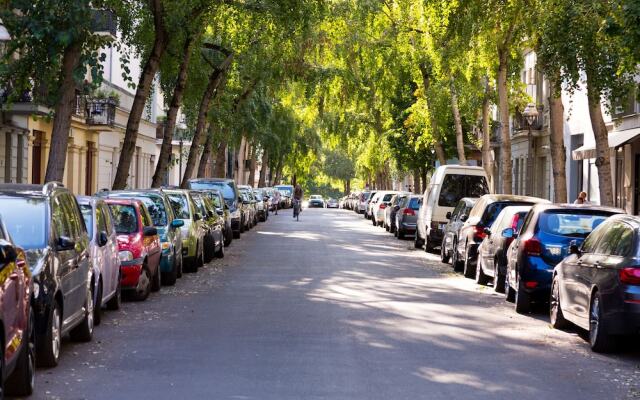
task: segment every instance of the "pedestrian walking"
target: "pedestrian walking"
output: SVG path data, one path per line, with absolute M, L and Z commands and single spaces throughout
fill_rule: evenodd
M 278 215 L 278 209 L 280 205 L 281 197 L 281 195 L 279 191 L 277 190 L 274 191 L 273 202 L 275 203 L 274 205 L 274 209 L 275 215 Z

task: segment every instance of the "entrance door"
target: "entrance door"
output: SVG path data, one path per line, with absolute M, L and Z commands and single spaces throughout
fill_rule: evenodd
M 43 132 L 34 130 L 34 140 L 32 148 L 32 184 L 42 184 L 41 170 L 42 166 L 42 150 Z
M 87 195 L 91 195 L 94 193 L 93 186 L 94 161 L 96 151 L 95 142 L 87 142 L 86 162 L 85 175 L 85 183 L 86 181 L 85 194 Z

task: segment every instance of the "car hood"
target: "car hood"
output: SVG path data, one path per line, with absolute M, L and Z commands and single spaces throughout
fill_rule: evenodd
M 48 256 L 49 250 L 47 249 L 33 249 L 31 250 L 26 250 L 25 253 L 27 260 L 29 266 L 31 271 L 34 276 L 38 274 L 43 268 L 45 263 Z

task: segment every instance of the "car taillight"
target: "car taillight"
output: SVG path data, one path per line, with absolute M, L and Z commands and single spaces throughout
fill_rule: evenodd
M 482 240 L 486 237 L 485 228 L 479 225 L 476 225 L 474 228 L 474 238 L 481 241 Z
M 386 208 L 386 204 L 385 203 L 381 203 L 383 204 L 380 204 L 379 209 L 384 209 Z
M 403 215 L 411 216 L 415 216 L 415 211 L 413 209 L 409 208 L 405 208 L 403 212 Z
M 623 268 L 619 270 L 619 278 L 622 283 L 636 285 L 640 285 L 640 267 L 626 267 L 628 268 Z
M 542 245 L 539 240 L 538 240 L 534 238 L 531 238 L 526 240 L 523 244 L 524 248 L 524 253 L 530 256 L 540 256 L 542 252 Z

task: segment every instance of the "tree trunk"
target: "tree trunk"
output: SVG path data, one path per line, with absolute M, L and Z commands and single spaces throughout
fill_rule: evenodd
M 203 151 L 198 168 L 197 177 L 200 178 L 206 177 L 207 168 L 209 164 L 212 150 L 214 133 L 213 130 L 213 125 L 210 125 L 209 131 L 206 140 Z
M 491 146 L 490 105 L 490 98 L 491 88 L 487 77 L 485 84 L 485 93 L 482 105 L 482 129 L 483 133 L 482 150 L 482 159 L 483 167 L 489 179 L 490 185 L 493 189 L 492 192 L 495 191 L 495 182 L 493 174 L 493 166 L 491 154 Z
M 458 156 L 459 164 L 462 165 L 467 165 L 464 146 L 464 136 L 461 118 L 459 108 L 458 99 L 453 78 L 450 83 L 450 93 L 451 105 L 454 119 L 454 123 L 456 131 L 456 144 Z
M 611 171 L 610 150 L 608 140 L 608 132 L 603 118 L 600 97 L 600 93 L 594 90 L 590 90 L 587 75 L 587 86 L 589 110 L 590 118 L 596 144 L 596 160 L 595 164 L 598 169 L 598 176 L 600 196 L 600 204 L 606 206 L 613 206 L 612 180 Z
M 427 174 L 427 169 L 423 167 L 422 169 L 421 167 L 421 174 L 422 188 L 422 192 L 426 191 L 428 187 Z
M 222 178 L 226 177 L 226 160 L 227 146 L 226 142 L 221 142 L 218 146 L 213 176 L 218 178 Z
M 74 72 L 79 63 L 81 54 L 81 45 L 78 43 L 73 43 L 65 49 L 62 62 L 61 75 L 62 80 L 60 89 L 61 97 L 55 106 L 54 113 L 55 111 L 48 162 L 45 177 L 45 182 L 56 181 L 62 182 L 64 173 L 71 122 L 71 119 L 75 104 L 76 84 L 74 77 Z
M 136 92 L 127 123 L 123 145 L 120 155 L 116 174 L 113 185 L 113 190 L 121 190 L 126 188 L 130 167 L 136 146 L 138 131 L 143 111 L 162 58 L 166 50 L 169 40 L 168 36 L 164 23 L 164 12 L 162 0 L 150 0 L 150 7 L 154 17 L 154 23 L 155 35 L 153 47 L 143 67 L 137 87 Z
M 498 51 L 499 58 L 498 81 L 498 87 L 499 109 L 501 124 L 501 137 L 502 141 L 501 146 L 502 192 L 504 194 L 512 194 L 512 171 L 511 148 L 511 139 L 509 122 L 508 85 L 507 77 L 508 63 L 508 50 L 501 47 Z
M 421 193 L 421 183 L 420 181 L 421 173 L 419 168 L 415 168 L 413 172 L 413 193 Z
M 161 186 L 166 174 L 169 157 L 172 151 L 172 146 L 173 136 L 176 124 L 177 117 L 182 101 L 186 85 L 189 65 L 192 52 L 192 45 L 195 39 L 193 36 L 188 36 L 185 41 L 183 51 L 182 60 L 167 116 L 159 158 L 152 181 L 152 187 L 157 188 Z
M 283 162 L 282 159 L 279 159 L 276 168 L 276 172 L 273 184 L 274 186 L 280 184 L 282 179 L 282 166 Z
M 260 172 L 259 178 L 258 187 L 265 187 L 266 185 L 266 177 L 268 166 L 268 153 L 266 149 L 263 152 L 261 169 Z
M 560 79 L 560 74 L 559 72 L 549 79 L 550 91 L 548 99 L 550 111 L 550 147 L 554 185 L 554 202 L 559 203 L 567 203 L 566 160 L 566 155 L 564 143 L 564 109 L 561 96 Z
M 424 95 L 426 99 L 428 111 L 429 111 L 429 117 L 431 121 L 432 133 L 434 140 L 434 144 L 436 155 L 438 160 L 441 165 L 446 165 L 446 158 L 444 150 L 435 119 L 432 114 L 434 108 L 431 103 L 428 93 L 430 87 L 431 79 L 431 74 L 430 69 L 424 62 L 419 64 L 420 69 L 423 80 L 423 85 Z
M 192 175 L 195 168 L 195 164 L 199 154 L 200 148 L 202 145 L 202 134 L 205 130 L 210 104 L 214 96 L 217 95 L 219 86 L 223 79 L 227 69 L 233 60 L 233 54 L 229 54 L 224 60 L 219 67 L 214 69 L 210 76 L 209 81 L 201 100 L 199 110 L 196 126 L 184 173 L 180 187 L 187 188 L 188 182 Z
M 256 165 L 255 154 L 256 150 L 253 146 L 250 148 L 249 167 L 249 173 L 248 184 L 252 187 L 254 187 L 255 183 L 255 169 Z

